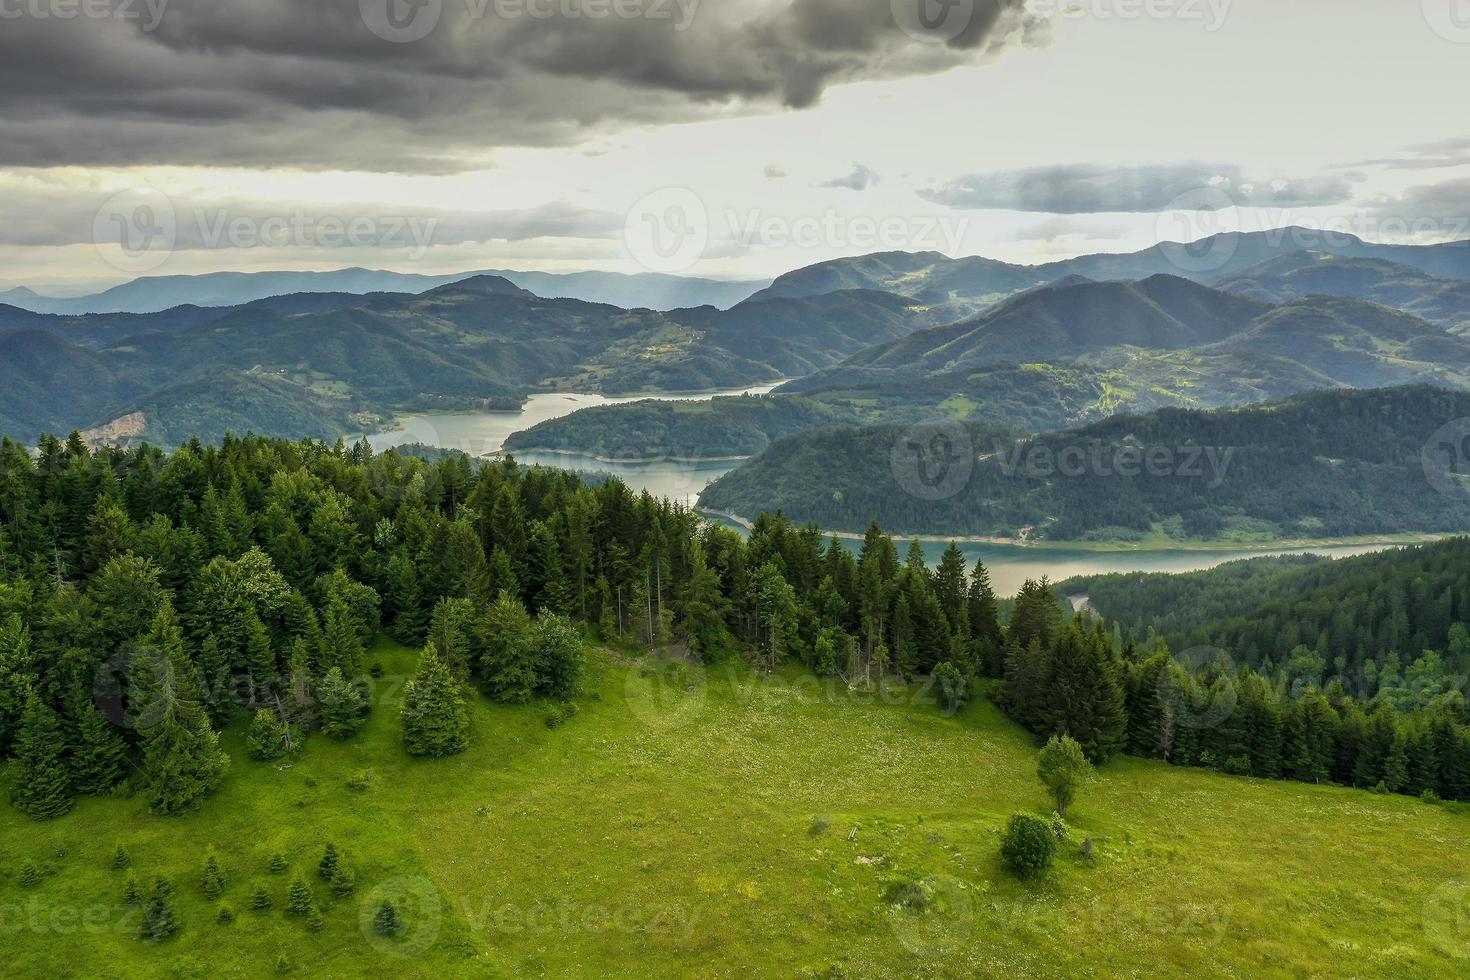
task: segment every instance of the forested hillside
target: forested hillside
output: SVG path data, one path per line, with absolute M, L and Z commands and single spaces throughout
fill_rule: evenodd
M 714 482 L 701 497 L 703 507 L 749 515 L 773 508 L 835 528 L 854 531 L 874 519 L 901 532 L 1084 540 L 1317 538 L 1335 536 L 1459 531 L 1470 525 L 1470 496 L 1460 491 L 1457 458 L 1425 449 L 1437 429 L 1470 415 L 1470 395 L 1426 387 L 1392 389 L 1317 392 L 1262 406 L 1208 412 L 1165 409 L 1142 416 L 1119 416 L 1081 428 L 1020 438 L 983 425 L 876 426 L 811 431 L 779 439 L 765 453 Z
M 1188 575 L 1112 575 L 1070 580 L 1062 586 L 1068 592 L 1087 595 L 1092 607 L 1139 643 L 1158 635 L 1175 650 L 1212 646 L 1229 652 L 1236 663 L 1284 672 L 1289 683 L 1322 686 L 1336 680 L 1353 694 L 1411 707 L 1431 703 L 1444 694 L 1443 679 L 1470 677 L 1470 540 L 1463 539 L 1331 561 L 1307 556 L 1250 560 Z

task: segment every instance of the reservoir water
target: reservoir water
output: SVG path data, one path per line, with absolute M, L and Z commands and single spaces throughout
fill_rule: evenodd
M 1050 546 L 1043 548 L 966 542 L 961 545 L 968 561 L 982 560 L 989 570 L 995 590 L 1002 595 L 1013 595 L 1027 579 L 1045 575 L 1056 581 L 1075 576 L 1117 572 L 1184 572 L 1210 568 L 1229 561 L 1258 556 L 1309 552 L 1339 557 L 1381 550 L 1381 544 L 1262 549 L 1097 551 Z M 460 450 L 480 458 L 500 451 L 506 438 L 512 433 L 583 408 L 655 398 L 661 400 L 707 400 L 718 395 L 763 394 L 775 388 L 775 384 L 744 389 L 693 394 L 675 394 L 616 397 L 578 393 L 544 393 L 531 396 L 519 411 L 410 416 L 402 420 L 398 428 L 368 436 L 369 442 L 377 452 L 409 442 Z M 703 487 L 739 464 L 735 461 L 694 462 L 675 458 L 633 463 L 609 463 L 589 456 L 557 453 L 520 453 L 515 456 L 521 463 L 546 465 L 583 472 L 616 474 L 636 492 L 645 491 L 692 505 Z M 942 542 L 923 542 L 929 560 L 936 563 L 945 546 Z

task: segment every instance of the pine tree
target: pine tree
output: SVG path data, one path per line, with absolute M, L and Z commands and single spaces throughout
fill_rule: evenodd
M 123 870 L 130 866 L 131 862 L 131 858 L 128 852 L 120 842 L 115 848 L 110 866 L 112 870 Z
M 336 869 L 331 878 L 330 885 L 333 895 L 339 898 L 349 897 L 355 889 L 355 876 L 350 868 L 343 864 Z
M 12 793 L 12 804 L 36 820 L 48 820 L 64 815 L 72 809 L 74 802 L 70 780 L 64 758 L 65 744 L 58 716 L 33 691 L 27 699 L 16 747 L 17 774 Z
M 125 884 L 123 895 L 124 904 L 131 906 L 139 906 L 142 902 L 142 892 L 140 884 L 135 876 L 129 876 Z
M 75 725 L 75 741 L 71 748 L 70 769 L 73 790 L 81 795 L 98 796 L 106 795 L 125 778 L 127 770 L 127 747 L 119 730 L 79 690 L 74 693 L 72 700 Z
M 328 842 L 325 847 L 323 855 L 318 865 L 317 874 L 325 881 L 330 881 L 340 866 L 340 855 L 333 843 Z
M 282 874 L 288 869 L 289 865 L 284 855 L 279 851 L 273 851 L 267 862 L 266 868 L 269 874 Z
M 218 899 L 223 893 L 227 883 L 216 854 L 211 849 L 206 858 L 201 878 L 201 886 L 204 896 L 211 899 Z
M 1107 637 L 1101 630 L 1085 631 L 1076 622 L 1061 636 L 1052 659 L 1052 683 L 1044 722 L 1051 733 L 1069 735 L 1079 743 L 1091 761 L 1102 763 L 1121 749 L 1126 737 L 1126 716 L 1123 692 L 1118 679 L 1119 667 Z
M 280 680 L 276 656 L 269 633 L 259 618 L 252 610 L 247 616 L 245 622 L 245 666 L 251 681 L 253 699 L 257 704 L 269 701 Z
M 39 884 L 41 879 L 41 872 L 38 866 L 32 860 L 27 860 L 23 865 L 17 882 L 23 887 L 28 888 L 33 887 Z
M 315 910 L 315 905 L 311 891 L 305 880 L 298 876 L 293 878 L 288 888 L 286 912 L 294 916 L 305 917 Z
M 360 730 L 368 712 L 367 700 L 360 684 L 345 680 L 339 667 L 333 667 L 319 685 L 319 709 L 322 731 L 333 738 L 348 738 Z
M 394 937 L 401 931 L 401 921 L 398 911 L 391 901 L 384 899 L 379 906 L 374 916 L 373 927 L 375 934 L 382 937 Z
M 583 643 L 580 632 L 566 616 L 553 612 L 547 612 L 542 614 L 534 629 L 537 671 L 537 695 L 558 700 L 568 700 L 576 695 L 580 684 L 584 663 Z
M 534 695 L 538 681 L 536 643 L 531 619 L 520 599 L 507 592 L 501 592 L 495 601 L 486 609 L 477 625 L 478 644 L 481 651 L 479 672 L 487 694 L 494 700 L 509 703 L 523 703 Z
M 160 612 L 143 655 L 150 659 L 157 686 L 148 696 L 157 699 L 158 721 L 144 731 L 144 769 L 150 806 L 158 813 L 177 814 L 196 807 L 218 786 L 230 759 L 220 748 L 217 737 L 202 706 L 198 684 L 178 636 L 172 610 L 167 606 Z
M 229 925 L 235 922 L 236 918 L 236 914 L 233 908 L 228 904 L 223 902 L 219 904 L 216 919 L 217 922 L 222 925 Z
M 257 883 L 253 888 L 247 907 L 253 911 L 266 911 L 272 908 L 273 904 L 271 897 L 263 885 Z
M 406 686 L 402 710 L 403 740 L 409 754 L 418 756 L 441 757 L 460 752 L 466 747 L 468 739 L 468 716 L 458 685 L 432 645 L 426 647 L 421 657 L 418 673 Z
M 282 723 L 275 710 L 268 708 L 261 708 L 255 714 L 246 736 L 248 751 L 252 759 L 259 761 L 272 761 L 283 757 L 288 751 L 288 728 Z
M 339 600 L 329 603 L 323 613 L 318 655 L 318 669 L 324 673 L 335 667 L 340 669 L 345 677 L 355 677 L 360 673 L 364 647 L 361 637 L 345 602 Z
M 167 879 L 156 878 L 154 891 L 143 905 L 143 916 L 140 928 L 140 938 L 155 943 L 163 941 L 173 935 L 178 928 L 172 901 L 173 890 Z

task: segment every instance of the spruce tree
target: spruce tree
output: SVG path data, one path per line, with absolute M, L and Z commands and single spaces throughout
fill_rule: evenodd
M 333 895 L 339 898 L 349 897 L 355 889 L 355 876 L 351 869 L 342 863 L 334 872 L 330 881 L 330 887 Z
M 31 691 L 22 716 L 21 729 L 16 745 L 17 771 L 12 793 L 12 804 L 36 820 L 54 819 L 70 811 L 74 803 L 70 779 L 65 762 L 65 745 L 59 717 Z
M 542 614 L 534 629 L 537 670 L 537 693 L 544 697 L 559 700 L 569 700 L 577 694 L 583 670 L 584 656 L 581 633 L 566 616 L 551 611 Z
M 324 881 L 330 881 L 340 866 L 340 855 L 333 843 L 328 842 L 325 847 L 323 855 L 318 864 L 317 873 Z
M 1085 631 L 1075 622 L 1062 635 L 1052 659 L 1052 679 L 1045 718 L 1046 732 L 1069 735 L 1079 743 L 1090 760 L 1100 763 L 1106 761 L 1122 747 L 1126 736 L 1126 717 L 1123 691 L 1118 679 L 1119 667 L 1107 636 L 1100 630 Z
M 78 691 L 74 693 L 73 699 L 76 740 L 71 749 L 70 768 L 73 788 L 78 794 L 94 796 L 106 795 L 125 778 L 127 770 L 127 747 L 118 728 L 109 721 L 95 705 Z
M 114 870 L 122 870 L 127 868 L 131 863 L 131 858 L 129 853 L 120 842 L 115 848 L 110 867 Z
M 363 725 L 368 709 L 367 701 L 360 684 L 345 680 L 339 667 L 332 667 L 318 687 L 318 707 L 322 731 L 333 738 L 347 738 L 356 733 Z
M 270 708 L 260 708 L 255 714 L 246 736 L 247 746 L 250 757 L 258 761 L 272 761 L 282 758 L 288 751 L 288 734 L 286 726 L 282 723 L 275 710 Z
M 304 879 L 297 875 L 292 880 L 288 888 L 286 910 L 289 915 L 304 917 L 308 915 L 315 909 L 315 905 L 310 888 Z
M 390 900 L 384 899 L 379 906 L 374 916 L 373 927 L 375 934 L 382 937 L 394 937 L 401 931 L 402 924 L 398 911 Z
M 248 908 L 253 911 L 266 911 L 272 908 L 273 903 L 269 893 L 262 884 L 256 883 L 253 888 L 248 904 Z
M 233 908 L 227 903 L 219 903 L 215 921 L 222 925 L 229 925 L 235 922 L 236 918 L 236 914 Z
M 224 892 L 227 882 L 216 854 L 211 850 L 206 857 L 201 877 L 201 886 L 204 896 L 211 899 L 218 899 Z
M 140 928 L 140 938 L 153 943 L 161 942 L 174 934 L 178 928 L 173 907 L 171 889 L 155 889 L 154 893 L 148 898 L 143 907 L 143 916 Z
M 407 683 L 402 710 L 403 740 L 408 753 L 416 756 L 441 757 L 463 751 L 468 741 L 468 716 L 458 685 L 448 669 L 439 658 L 431 643 L 422 654 L 417 675 Z
M 123 895 L 123 900 L 126 905 L 131 906 L 139 906 L 142 902 L 142 889 L 136 877 L 130 875 L 125 884 Z
M 281 874 L 285 872 L 289 866 L 284 854 L 279 851 L 273 851 L 267 862 L 266 869 L 270 874 Z
M 201 693 L 193 668 L 184 652 L 175 615 L 166 601 L 138 655 L 148 663 L 142 675 L 153 683 L 143 696 L 156 704 L 157 721 L 143 731 L 145 787 L 152 810 L 164 814 L 176 814 L 195 808 L 217 787 L 229 762 L 201 704 Z
M 18 879 L 18 883 L 23 887 L 28 888 L 33 887 L 39 884 L 41 880 L 41 872 L 38 866 L 32 860 L 26 860 L 22 867 Z
M 537 655 L 533 624 L 522 602 L 509 592 L 501 592 L 493 603 L 484 611 L 476 628 L 480 654 L 479 672 L 487 694 L 494 700 L 509 703 L 522 703 L 534 696 L 538 683 Z

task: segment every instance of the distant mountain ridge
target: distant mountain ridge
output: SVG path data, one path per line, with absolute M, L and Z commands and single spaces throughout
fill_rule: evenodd
M 734 305 L 765 285 L 765 281 L 737 282 L 649 273 L 631 275 L 605 272 L 555 273 L 490 270 L 433 275 L 353 268 L 321 272 L 220 272 L 197 275 L 142 277 L 92 295 L 67 298 L 44 297 L 23 286 L 0 293 L 0 303 L 40 313 L 75 315 L 94 313 L 152 313 L 184 305 L 207 307 L 233 306 L 281 295 L 315 292 L 332 292 L 362 295 L 378 292 L 417 293 L 480 275 L 497 275 L 546 298 L 570 298 L 625 307 L 663 310 L 707 304 L 723 308 Z

